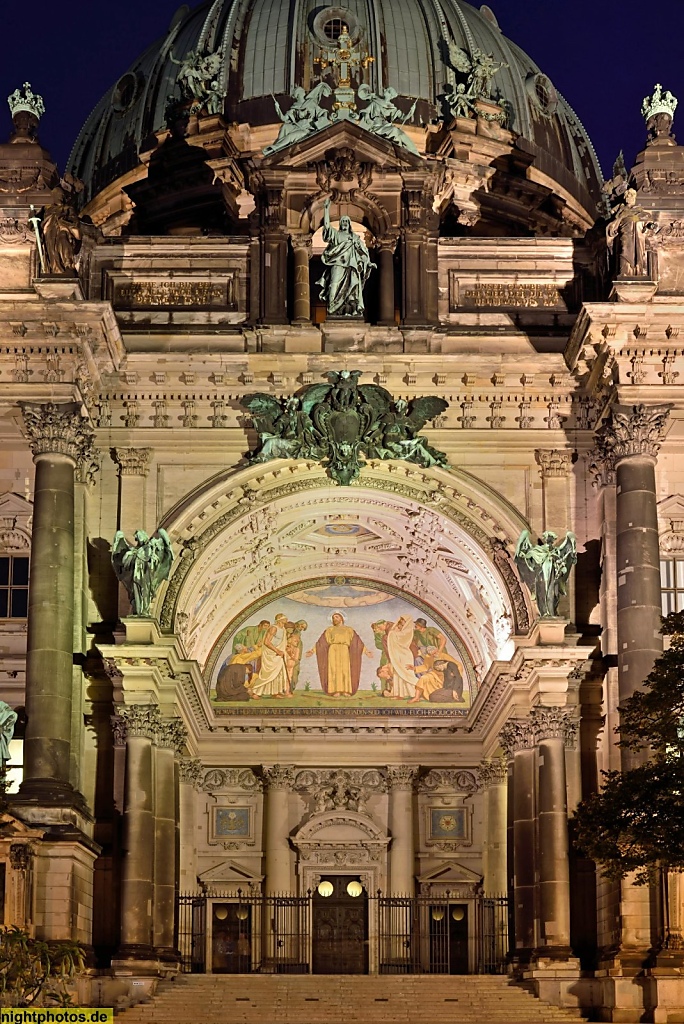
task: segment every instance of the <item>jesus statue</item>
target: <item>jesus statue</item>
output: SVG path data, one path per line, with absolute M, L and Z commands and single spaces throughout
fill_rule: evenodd
M 371 262 L 368 249 L 363 239 L 353 231 L 351 219 L 347 216 L 340 217 L 339 230 L 332 227 L 330 216 L 330 200 L 326 199 L 324 206 L 323 240 L 328 244 L 322 255 L 322 261 L 325 266 L 325 272 L 318 282 L 321 300 L 326 303 L 328 314 L 332 316 L 362 316 L 365 309 L 363 290 L 372 270 L 377 266 Z

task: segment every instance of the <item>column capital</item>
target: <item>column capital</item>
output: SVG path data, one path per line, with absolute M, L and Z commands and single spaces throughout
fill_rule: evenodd
M 390 790 L 412 790 L 419 771 L 418 767 L 402 765 L 389 765 L 386 770 L 388 785 Z
M 393 255 L 395 251 L 398 243 L 399 237 L 398 233 L 388 233 L 375 239 L 375 248 L 381 251 L 388 251 Z
M 190 785 L 197 790 L 201 788 L 204 776 L 204 768 L 200 759 L 181 758 L 178 763 L 179 767 L 180 784 Z
M 160 711 L 158 705 L 129 705 L 119 708 L 117 717 L 122 719 L 125 723 L 125 738 L 142 737 L 155 741 L 162 722 Z
M 535 460 L 540 468 L 540 472 L 542 479 L 559 478 L 566 478 L 571 474 L 573 452 L 569 450 L 535 450 Z
M 295 233 L 291 233 L 289 237 L 294 251 L 298 251 L 305 250 L 309 259 L 311 258 L 313 253 L 312 244 L 312 235 L 308 234 Z
M 157 746 L 162 748 L 171 749 L 180 757 L 187 739 L 188 733 L 186 728 L 180 718 L 171 718 L 173 719 L 162 720 L 159 725 L 156 732 L 155 742 Z
M 508 762 L 506 757 L 484 758 L 480 763 L 477 770 L 478 780 L 483 789 L 487 789 L 493 786 L 502 784 L 507 781 L 508 773 Z
M 578 726 L 575 710 L 571 708 L 558 706 L 538 706 L 533 708 L 530 717 L 537 743 L 550 739 L 562 739 L 566 747 L 573 747 L 576 742 Z
M 138 476 L 147 477 L 149 473 L 151 459 L 153 454 L 153 449 L 149 448 L 122 448 L 112 448 L 112 457 L 119 469 L 119 476 Z
M 81 407 L 76 403 L 48 403 L 42 404 L 21 402 L 20 406 L 24 422 L 24 426 L 35 462 L 43 455 L 60 454 L 69 457 L 76 465 L 91 464 L 95 461 L 93 442 L 94 432 L 88 420 L 81 415 Z
M 671 404 L 648 406 L 642 404 L 633 406 L 617 405 L 612 408 L 610 418 L 604 422 L 596 434 L 596 455 L 607 465 L 608 469 L 614 469 L 620 461 L 632 457 L 648 457 L 656 459 L 665 435 L 669 415 L 672 408 Z
M 505 723 L 499 734 L 499 741 L 507 758 L 512 758 L 515 753 L 523 750 L 532 749 L 536 746 L 536 734 L 532 722 L 528 719 L 516 719 L 512 718 Z
M 278 764 L 271 766 L 262 765 L 262 773 L 267 785 L 268 789 L 278 789 L 287 790 L 292 789 L 294 785 L 296 769 L 294 765 L 283 765 Z

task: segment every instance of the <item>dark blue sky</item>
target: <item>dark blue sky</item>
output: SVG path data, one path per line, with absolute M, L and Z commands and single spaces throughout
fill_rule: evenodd
M 645 140 L 645 132 L 640 113 L 641 101 L 658 80 L 680 98 L 679 133 L 684 144 L 684 0 L 655 0 L 637 5 L 633 0 L 490 0 L 503 32 L 531 55 L 575 109 L 591 136 L 605 172 L 610 171 L 617 152 L 624 147 L 628 167 Z M 0 73 L 0 98 L 7 120 L 0 120 L 0 135 L 9 134 L 11 120 L 3 99 L 26 79 L 44 96 L 48 111 L 42 123 L 41 139 L 62 167 L 82 124 L 102 94 L 120 77 L 137 55 L 166 30 L 179 0 L 70 0 L 60 5 L 51 0 L 6 0 L 2 14 L 4 45 Z

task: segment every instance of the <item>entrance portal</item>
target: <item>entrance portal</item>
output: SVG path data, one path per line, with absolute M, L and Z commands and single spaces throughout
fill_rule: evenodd
M 312 968 L 314 974 L 368 974 L 368 897 L 357 876 L 333 876 L 322 878 L 313 897 L 313 923 Z

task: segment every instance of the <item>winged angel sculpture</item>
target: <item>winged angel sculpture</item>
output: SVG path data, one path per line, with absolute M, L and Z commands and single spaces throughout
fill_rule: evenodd
M 131 602 L 133 617 L 149 617 L 151 602 L 161 584 L 169 575 L 174 556 L 170 539 L 166 531 L 160 528 L 151 538 L 144 530 L 137 530 L 134 536 L 135 543 L 130 545 L 122 531 L 117 531 L 112 547 L 112 563 L 116 576 L 126 589 Z
M 459 116 L 471 116 L 475 109 L 474 104 L 477 99 L 487 100 L 491 99 L 491 84 L 495 74 L 502 69 L 508 67 L 507 63 L 494 60 L 493 54 L 488 54 L 478 48 L 473 48 L 471 56 L 449 38 L 447 45 L 450 63 L 455 70 L 467 76 L 467 89 L 460 85 L 455 89 L 452 99 L 455 114 Z
M 432 447 L 419 433 L 426 423 L 442 413 L 448 406 L 446 400 L 433 396 L 418 398 L 409 403 L 401 399 L 395 401 L 390 393 L 380 386 L 359 384 L 360 371 L 343 370 L 327 373 L 328 382 L 307 386 L 296 396 L 280 399 L 264 394 L 245 395 L 241 403 L 250 411 L 260 444 L 248 457 L 253 462 L 265 462 L 275 458 L 307 459 L 322 462 L 333 480 L 345 486 L 358 478 L 366 458 L 382 460 L 401 459 L 426 467 L 447 464 L 446 456 Z
M 566 584 L 571 570 L 577 561 L 576 536 L 572 533 L 567 531 L 564 541 L 556 546 L 557 535 L 551 531 L 544 532 L 538 544 L 533 546 L 529 531 L 525 530 L 521 535 L 516 546 L 515 560 L 523 580 L 535 597 L 541 618 L 557 618 L 560 597 L 566 594 Z

